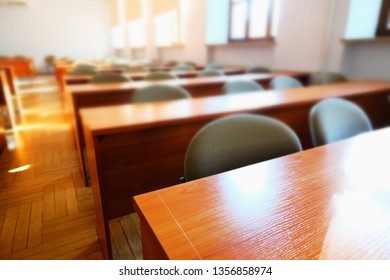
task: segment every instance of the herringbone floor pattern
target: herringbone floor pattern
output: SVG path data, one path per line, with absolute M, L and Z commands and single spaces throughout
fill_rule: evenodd
M 9 149 L 0 156 L 0 259 L 101 259 L 102 255 L 96 232 L 96 223 L 91 188 L 85 187 L 81 178 L 70 122 L 65 113 L 59 93 L 52 79 L 44 78 L 23 86 L 20 96 L 23 109 L 21 111 L 16 129 L 8 133 L 7 137 Z M 113 253 L 115 259 L 142 259 L 142 252 L 138 217 L 132 214 L 111 222 L 110 226 L 113 237 Z M 8 171 L 23 166 L 30 166 L 27 170 L 14 173 Z

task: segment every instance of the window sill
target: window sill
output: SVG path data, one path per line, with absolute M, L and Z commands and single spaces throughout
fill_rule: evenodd
M 344 39 L 346 38 L 341 39 L 341 42 L 347 44 L 367 43 L 383 43 L 385 42 L 390 43 L 390 36 L 386 37 L 381 37 L 367 38 L 349 39 Z
M 146 49 L 146 47 L 130 47 L 130 50 L 133 51 L 142 51 Z
M 175 44 L 177 45 L 165 46 L 157 46 L 157 49 L 174 49 L 179 48 L 183 48 L 186 46 L 183 44 Z
M 206 45 L 209 47 L 223 47 L 242 46 L 260 46 L 258 45 L 267 46 L 276 44 L 276 41 L 274 37 L 271 38 L 263 39 L 250 40 L 240 41 L 231 41 L 224 44 L 214 44 Z

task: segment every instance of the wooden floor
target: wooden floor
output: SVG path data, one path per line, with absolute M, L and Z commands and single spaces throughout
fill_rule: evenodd
M 91 189 L 84 186 L 80 173 L 70 122 L 66 117 L 58 90 L 52 77 L 42 77 L 20 85 L 22 109 L 16 129 L 7 133 L 9 150 L 4 152 L 0 157 L 0 259 L 102 259 L 102 254 L 96 232 L 96 224 Z M 138 216 L 132 214 L 110 222 L 113 246 L 113 254 L 115 259 L 142 259 L 142 251 Z M 29 168 L 23 171 L 12 173 L 8 171 L 24 166 Z

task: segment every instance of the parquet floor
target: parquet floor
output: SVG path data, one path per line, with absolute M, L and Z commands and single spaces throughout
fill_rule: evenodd
M 52 77 L 47 77 L 34 80 L 20 86 L 21 103 L 23 108 L 18 118 L 18 124 L 15 130 L 7 132 L 7 138 L 9 149 L 0 156 L 0 259 L 101 259 L 102 255 L 96 232 L 96 224 L 91 189 L 84 186 L 80 173 L 70 122 L 65 113 L 58 90 Z M 137 214 L 132 214 L 110 222 L 112 236 L 114 259 L 142 259 L 142 253 L 139 224 Z M 26 170 L 13 173 L 8 171 L 24 166 Z

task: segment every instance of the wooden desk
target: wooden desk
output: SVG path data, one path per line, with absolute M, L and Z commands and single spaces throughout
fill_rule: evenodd
M 257 92 L 253 93 L 175 101 L 133 105 L 111 106 L 80 110 L 86 141 L 86 148 L 98 225 L 98 231 L 104 253 L 107 258 L 111 258 L 111 249 L 108 221 L 134 211 L 128 201 L 132 196 L 176 184 L 179 177 L 183 175 L 183 165 L 185 153 L 190 140 L 200 128 L 212 120 L 226 115 L 244 112 L 267 115 L 283 121 L 297 133 L 305 150 L 311 146 L 308 121 L 309 111 L 314 104 L 324 98 L 331 97 L 342 97 L 356 102 L 367 112 L 375 128 L 390 125 L 390 82 L 351 82 L 339 84 L 275 91 Z
M 92 77 L 91 75 L 81 75 L 79 76 L 65 76 L 64 79 L 65 84 L 68 85 L 86 84 L 89 83 Z M 172 71 L 171 73 L 175 75 L 179 78 L 196 78 L 200 71 L 195 70 L 193 71 Z M 136 81 L 140 81 L 144 80 L 145 76 L 149 75 L 151 73 L 149 72 L 135 72 L 131 73 L 125 73 L 125 75 L 129 77 L 131 80 Z M 242 68 L 227 68 L 222 70 L 221 71 L 226 75 L 236 75 L 245 74 L 246 69 Z
M 61 63 L 55 65 L 55 74 L 57 82 L 60 88 L 60 91 L 64 93 L 66 85 L 65 77 L 71 77 L 66 75 L 70 72 L 75 69 L 73 64 L 61 64 Z M 99 72 L 106 73 L 121 73 L 124 71 L 120 68 L 113 67 L 107 66 L 102 66 L 98 68 Z M 84 77 L 83 79 L 85 80 L 85 75 L 81 76 Z M 82 84 L 80 82 L 76 84 Z M 78 77 L 80 76 L 75 76 Z M 77 77 L 76 80 L 77 82 Z M 77 83 L 72 83 L 75 84 Z
M 11 129 L 15 127 L 16 123 L 15 112 L 9 83 L 8 82 L 6 70 L 4 70 L 0 69 L 0 105 L 1 113 L 3 120 L 4 128 Z
M 247 79 L 255 81 L 267 87 L 271 79 L 279 75 L 292 75 L 304 81 L 308 78 L 308 74 L 300 72 L 276 72 L 267 74 L 248 74 L 227 76 L 184 79 L 169 80 L 165 81 L 145 82 L 145 81 L 125 83 L 93 84 L 78 85 L 68 86 L 65 96 L 68 106 L 72 112 L 74 126 L 73 125 L 80 165 L 82 169 L 82 175 L 86 184 L 88 184 L 88 179 L 86 162 L 84 158 L 83 150 L 85 146 L 85 142 L 83 134 L 79 110 L 83 108 L 112 105 L 124 104 L 128 104 L 135 90 L 149 85 L 158 84 L 164 84 L 181 86 L 189 91 L 193 97 L 201 97 L 221 94 L 223 86 L 227 81 Z
M 8 66 L 1 66 L 0 64 L 0 71 L 4 71 L 7 79 L 10 91 L 12 95 L 16 95 L 17 91 L 16 82 L 16 77 L 13 68 Z
M 183 184 L 134 197 L 135 206 L 141 222 L 143 253 L 144 259 L 302 259 L 390 259 L 390 171 L 390 127 L 328 145 L 253 165 Z
M 11 94 L 10 100 L 12 100 L 13 104 L 12 109 L 14 109 L 16 113 L 21 113 L 22 111 L 22 104 L 20 96 L 17 89 L 16 81 L 17 79 L 14 72 L 12 67 L 8 67 L 0 66 L 0 71 L 4 72 L 6 77 L 9 89 L 9 91 Z
M 14 58 L 16 59 L 1 59 L 0 61 L 0 65 L 12 68 L 16 77 L 27 78 L 25 77 L 29 78 L 34 77 L 35 73 L 35 69 L 33 60 L 31 59 L 26 58 L 22 59 L 18 59 Z
M 145 66 L 145 68 L 152 72 L 163 71 L 170 71 L 175 67 L 178 65 L 164 65 L 166 66 L 153 67 L 155 66 L 151 67 Z M 193 68 L 198 71 L 203 70 L 205 67 L 206 66 L 198 65 Z

